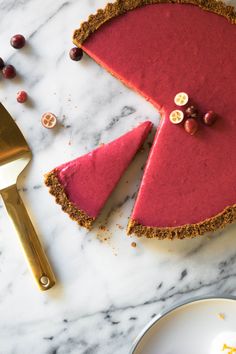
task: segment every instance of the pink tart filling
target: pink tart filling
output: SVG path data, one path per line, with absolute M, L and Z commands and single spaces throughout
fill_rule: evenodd
M 235 106 L 236 88 L 236 26 L 230 23 L 225 17 L 203 10 L 196 6 L 185 4 L 165 4 L 148 5 L 128 12 L 109 21 L 87 39 L 82 46 L 84 51 L 126 84 L 140 93 L 159 109 L 164 118 L 157 132 L 131 218 L 140 224 L 146 226 L 163 228 L 198 223 L 221 213 L 225 208 L 236 204 L 236 110 Z M 83 183 L 78 190 L 77 179 L 73 177 L 74 167 L 67 165 L 59 169 L 59 177 L 74 202 L 79 198 L 84 209 L 92 216 L 96 216 L 107 196 L 107 191 L 112 189 L 109 183 L 111 177 L 118 180 L 120 175 L 106 167 L 104 171 L 109 177 L 105 188 L 103 182 L 99 194 L 102 200 L 96 201 L 97 185 L 87 191 Z M 176 107 L 173 100 L 177 92 L 186 92 L 195 103 L 202 114 L 212 110 L 220 117 L 211 128 L 200 122 L 198 131 L 193 136 L 186 133 L 182 125 L 175 125 L 170 122 L 169 115 Z M 86 170 L 93 171 L 96 151 L 81 170 L 84 180 L 90 178 Z M 100 158 L 110 165 L 113 159 L 110 149 L 103 152 Z M 63 172 L 71 168 L 70 181 L 65 180 Z M 122 146 L 115 145 L 115 149 L 122 149 Z M 124 162 L 118 162 L 121 170 Z M 93 181 L 89 180 L 89 185 L 93 185 Z
M 67 197 L 71 203 L 79 209 L 86 213 L 89 217 L 96 218 L 119 180 L 146 138 L 152 127 L 152 122 L 146 121 L 136 128 L 117 139 L 107 144 L 102 145 L 93 151 L 70 162 L 64 164 L 56 168 L 55 171 L 60 184 L 62 185 Z

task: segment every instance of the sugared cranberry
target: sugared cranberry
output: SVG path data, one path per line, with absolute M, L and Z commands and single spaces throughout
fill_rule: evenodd
M 185 113 L 187 118 L 197 118 L 198 116 L 198 111 L 196 107 L 194 106 L 190 106 L 186 109 Z
M 194 118 L 190 118 L 186 120 L 184 124 L 185 131 L 191 135 L 193 135 L 197 132 L 198 128 L 198 124 L 196 120 Z
M 17 34 L 13 36 L 10 41 L 11 46 L 16 49 L 20 49 L 24 47 L 25 43 L 25 39 L 23 35 L 19 34 Z
M 10 65 L 6 65 L 3 69 L 2 71 L 4 78 L 8 79 L 12 79 L 16 76 L 16 72 L 14 66 Z
M 209 126 L 213 125 L 217 119 L 217 117 L 218 117 L 216 113 L 212 111 L 210 111 L 206 113 L 203 118 L 204 123 Z
M 69 52 L 69 55 L 72 60 L 77 61 L 81 60 L 83 56 L 83 50 L 81 48 L 73 47 L 75 48 L 71 48 Z
M 0 57 L 0 70 L 2 70 L 3 69 L 5 64 L 4 63 L 3 59 Z
M 27 100 L 28 96 L 26 92 L 24 91 L 20 91 L 16 93 L 18 94 L 17 95 L 16 98 L 19 103 L 25 103 Z

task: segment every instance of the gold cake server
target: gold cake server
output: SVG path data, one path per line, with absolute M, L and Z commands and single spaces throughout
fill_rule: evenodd
M 32 153 L 27 143 L 18 127 L 10 115 L 0 102 L 0 193 L 4 202 L 8 214 L 16 230 L 30 268 L 38 286 L 42 290 L 49 290 L 55 283 L 55 277 L 30 219 L 25 207 L 19 194 L 16 186 L 18 177 L 32 158 Z

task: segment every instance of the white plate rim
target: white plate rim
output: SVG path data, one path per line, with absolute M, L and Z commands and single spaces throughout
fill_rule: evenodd
M 143 329 L 136 338 L 133 343 L 129 352 L 129 354 L 135 354 L 135 352 L 140 342 L 150 329 L 159 321 L 173 311 L 177 310 L 177 309 L 193 303 L 202 302 L 211 300 L 214 301 L 221 300 L 232 301 L 236 301 L 236 296 L 230 295 L 232 296 L 225 296 L 221 295 L 223 296 L 208 296 L 200 297 L 202 296 L 191 298 L 190 300 L 186 300 L 178 303 L 173 306 L 171 306 L 168 310 L 161 312 L 152 319 Z

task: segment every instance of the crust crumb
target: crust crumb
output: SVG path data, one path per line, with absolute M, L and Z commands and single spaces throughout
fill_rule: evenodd
M 218 313 L 218 318 L 222 320 L 225 320 L 225 314 L 223 313 Z

